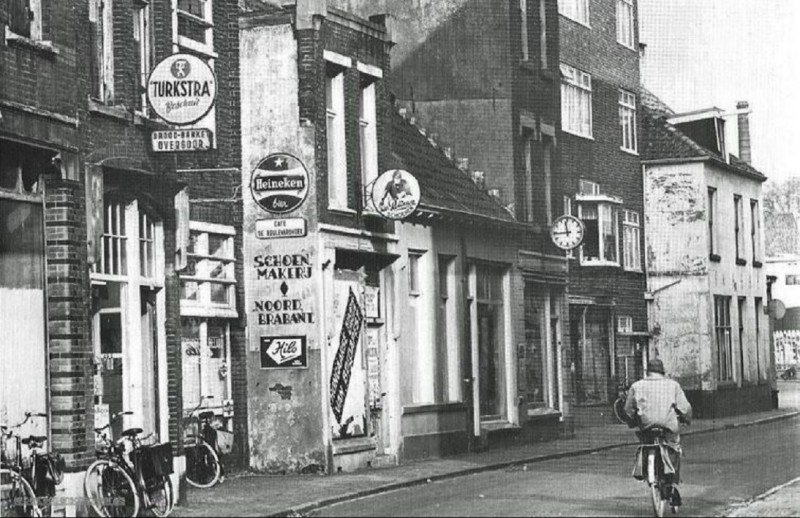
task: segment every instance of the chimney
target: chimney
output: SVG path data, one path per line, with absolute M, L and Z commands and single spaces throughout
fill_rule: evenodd
M 749 103 L 746 101 L 741 101 L 737 103 L 737 109 L 740 113 L 738 115 L 738 131 L 739 153 L 739 158 L 750 165 L 752 159 L 749 123 Z

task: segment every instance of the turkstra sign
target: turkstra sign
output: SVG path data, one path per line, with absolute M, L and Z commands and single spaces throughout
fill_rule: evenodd
M 174 54 L 164 59 L 153 69 L 148 80 L 147 95 L 150 105 L 156 114 L 168 123 L 179 126 L 189 125 L 197 122 L 207 115 L 215 103 L 217 92 L 217 84 L 214 72 L 208 64 L 198 57 L 190 54 Z

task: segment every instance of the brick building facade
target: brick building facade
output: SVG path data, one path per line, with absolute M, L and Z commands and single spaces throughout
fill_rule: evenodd
M 237 188 L 240 163 L 237 6 L 230 3 L 194 0 L 137 2 L 106 1 L 102 2 L 8 2 L 1 21 L 4 36 L 0 51 L 0 201 L 4 220 L 15 224 L 3 227 L 3 305 L 21 293 L 33 302 L 31 316 L 6 323 L 14 329 L 20 346 L 34 349 L 32 364 L 3 382 L 16 384 L 20 375 L 36 382 L 29 398 L 3 389 L 2 422 L 14 422 L 27 410 L 49 413 L 48 422 L 35 425 L 50 438 L 50 447 L 67 459 L 66 492 L 80 494 L 81 474 L 94 457 L 95 427 L 123 409 L 134 412 L 114 428 L 138 426 L 175 446 L 177 472 L 182 470 L 183 413 L 209 393 L 216 398 L 203 401 L 237 437 L 239 459 L 246 451 L 243 348 L 241 231 L 241 206 Z M 156 153 L 151 142 L 152 131 L 170 129 L 149 106 L 145 94 L 148 74 L 161 59 L 178 52 L 189 53 L 210 64 L 215 72 L 218 95 L 213 110 L 196 124 L 212 130 L 211 150 L 176 153 Z M 186 355 L 189 349 L 199 351 L 195 363 Z

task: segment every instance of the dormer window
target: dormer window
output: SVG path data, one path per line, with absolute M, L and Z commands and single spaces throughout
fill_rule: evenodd
M 725 115 L 721 109 L 717 108 L 679 115 L 669 118 L 668 122 L 674 126 L 698 144 L 718 155 L 727 162 L 729 161 L 725 139 Z

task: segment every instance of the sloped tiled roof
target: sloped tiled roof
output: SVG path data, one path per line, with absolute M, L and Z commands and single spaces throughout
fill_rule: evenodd
M 403 169 L 415 176 L 420 185 L 421 195 L 420 206 L 429 209 L 469 217 L 475 217 L 509 223 L 517 223 L 516 219 L 494 198 L 478 187 L 467 174 L 460 170 L 443 153 L 439 148 L 433 146 L 417 127 L 413 125 L 397 112 L 393 112 L 391 130 L 392 167 Z
M 281 2 L 278 0 L 238 0 L 239 13 L 273 13 L 282 11 Z
M 667 119 L 675 114 L 672 110 L 652 93 L 642 87 L 641 91 L 642 111 L 642 125 L 639 151 L 642 161 L 675 160 L 709 160 L 720 166 L 741 174 L 760 180 L 766 180 L 766 176 L 746 162 L 731 154 L 729 163 L 719 154 L 700 145 L 675 126 L 669 123 Z

